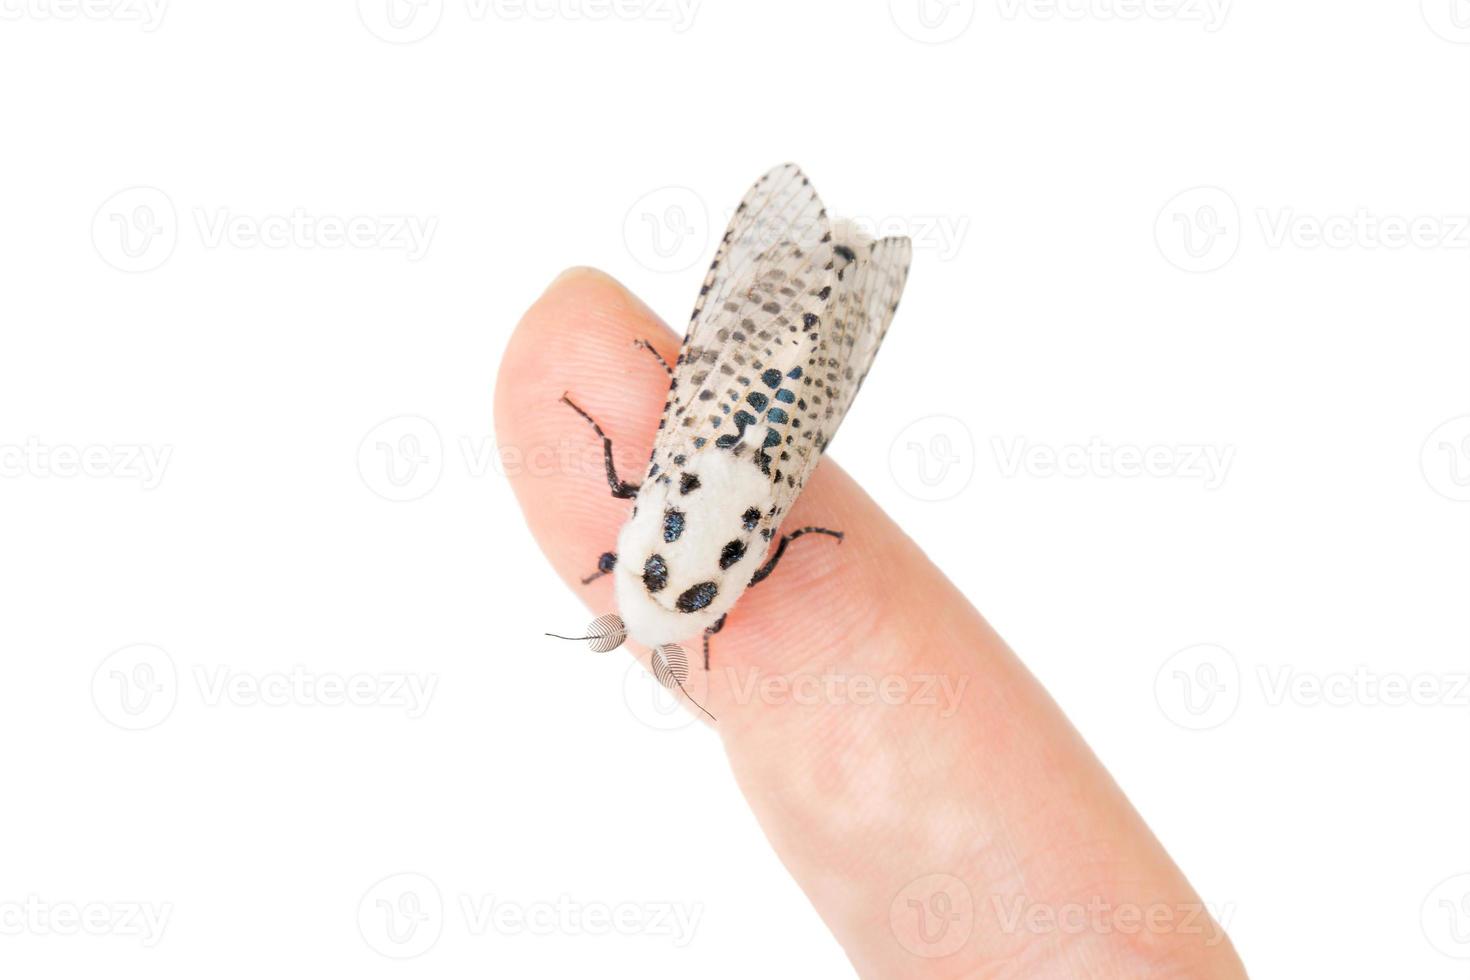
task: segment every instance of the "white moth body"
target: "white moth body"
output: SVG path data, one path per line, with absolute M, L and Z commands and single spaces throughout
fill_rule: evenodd
M 630 638 L 651 648 L 682 640 L 710 628 L 735 604 L 763 559 L 769 541 L 761 536 L 762 521 L 752 522 L 744 516 L 753 507 L 763 516 L 773 506 L 769 480 L 756 468 L 722 452 L 698 461 L 699 489 L 681 495 L 678 481 L 646 481 L 639 493 L 636 512 L 623 526 L 617 542 L 618 555 L 641 556 L 641 560 L 620 562 L 614 572 L 617 604 Z M 694 609 L 710 591 L 706 586 L 714 586 L 707 605 Z M 661 561 L 649 563 L 656 554 Z
M 759 570 L 790 508 L 835 432 L 863 380 L 892 317 L 907 276 L 911 251 L 908 238 L 869 239 L 848 222 L 832 222 L 804 174 L 789 164 L 771 171 L 753 187 L 737 210 L 704 283 L 676 363 L 649 468 L 637 490 L 633 513 L 620 532 L 613 571 L 619 615 L 633 640 L 655 649 L 717 628 Z

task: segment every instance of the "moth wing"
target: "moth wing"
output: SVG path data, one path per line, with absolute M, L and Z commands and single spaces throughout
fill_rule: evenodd
M 831 329 L 824 334 L 819 360 L 825 355 L 826 362 L 823 380 L 829 401 L 829 413 L 825 420 L 829 439 L 843 418 L 866 377 L 894 316 L 907 279 L 912 257 L 911 241 L 906 237 L 889 237 L 873 241 L 855 241 L 850 247 L 855 258 L 849 266 L 841 271 Z
M 820 198 L 799 168 L 789 164 L 771 170 L 753 186 L 737 208 L 703 284 L 677 361 L 648 477 L 669 480 L 704 452 L 723 450 L 748 458 L 774 483 L 784 483 L 819 454 L 821 441 L 815 431 L 787 439 L 802 424 L 796 420 L 795 394 L 802 369 L 810 366 L 820 340 L 820 328 L 835 300 L 837 283 L 833 259 L 831 226 Z

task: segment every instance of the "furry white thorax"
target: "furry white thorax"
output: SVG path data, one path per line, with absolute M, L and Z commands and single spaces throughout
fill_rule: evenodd
M 636 511 L 620 531 L 614 575 L 617 605 L 630 639 L 651 648 L 700 636 L 735 604 L 763 559 L 769 544 L 760 531 L 770 526 L 771 481 L 747 458 L 722 449 L 691 459 L 685 471 L 698 477 L 699 487 L 683 494 L 677 477 L 666 483 L 656 479 L 646 481 L 636 500 Z M 702 583 L 714 583 L 718 591 L 708 606 L 695 612 L 679 612 L 675 603 L 687 590 Z M 645 565 L 652 555 L 661 556 L 667 568 L 667 584 L 651 593 L 644 581 Z M 665 539 L 665 514 L 672 509 L 683 514 L 683 530 L 673 542 Z M 726 568 L 720 568 L 721 555 L 732 542 L 742 542 L 745 553 Z M 742 516 L 753 507 L 762 515 L 755 528 L 745 529 Z

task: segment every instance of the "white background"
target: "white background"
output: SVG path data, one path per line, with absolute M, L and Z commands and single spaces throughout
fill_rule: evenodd
M 1470 717 L 1464 684 L 1470 647 L 1470 288 L 1470 6 L 1462 0 L 1362 3 L 1082 0 L 821 3 L 629 0 L 616 9 L 428 0 L 421 5 L 352 4 L 0 0 L 0 373 L 0 601 L 5 627 L 0 719 L 8 779 L 0 814 L 0 971 L 9 976 L 191 977 L 200 975 L 847 976 L 851 969 L 744 809 L 712 736 L 668 713 L 622 654 L 599 659 L 539 637 L 586 615 L 542 562 L 494 461 L 491 382 L 514 320 L 563 265 L 600 264 L 680 324 L 728 211 L 760 172 L 789 158 L 803 164 L 831 208 L 916 237 L 917 259 L 899 320 L 833 451 L 959 583 L 1057 697 L 1230 931 L 1254 977 L 1464 977 L 1470 969 Z M 365 684 L 365 704 L 325 705 L 293 676 Z M 623 906 L 633 934 L 595 934 L 570 915 Z M 534 932 L 485 925 L 485 902 L 541 917 Z M 99 916 L 99 935 L 63 935 L 68 907 Z M 162 936 L 129 926 L 134 905 L 166 917 Z M 658 924 L 666 911 L 698 916 L 691 936 Z M 1150 472 L 1118 473 L 1147 450 Z M 394 684 L 431 684 L 416 703 Z

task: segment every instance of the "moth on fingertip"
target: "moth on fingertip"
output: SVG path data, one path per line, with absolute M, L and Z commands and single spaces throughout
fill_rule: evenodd
M 677 642 L 702 632 L 705 670 L 709 669 L 711 637 L 747 588 L 769 577 L 791 542 L 812 532 L 842 540 L 841 532 L 815 526 L 777 534 L 861 386 L 894 315 L 909 272 L 912 248 L 907 237 L 871 239 L 853 222 L 830 218 L 810 181 L 790 163 L 767 172 L 739 204 L 705 278 L 677 359 L 670 368 L 668 395 L 645 477 L 636 485 L 617 477 L 610 441 L 590 414 L 568 396 L 562 397 L 602 439 L 607 478 L 614 496 L 634 502 L 613 552 L 604 553 L 585 585 L 604 575 L 613 577 L 618 615 L 599 617 L 588 631 L 595 646 L 630 638 L 654 651 L 652 669 L 662 684 L 682 688 L 688 661 Z

